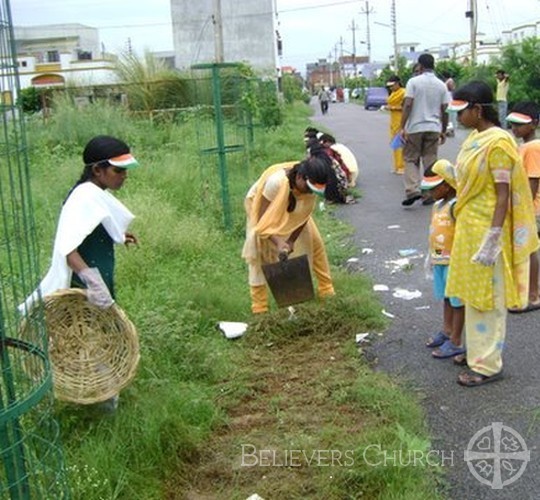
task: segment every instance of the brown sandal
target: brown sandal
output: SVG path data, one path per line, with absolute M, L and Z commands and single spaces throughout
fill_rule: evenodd
M 468 387 L 474 387 L 483 385 L 488 383 L 497 381 L 503 378 L 503 373 L 501 371 L 491 376 L 487 376 L 482 374 L 471 371 L 467 372 L 463 372 L 458 376 L 457 383 L 463 386 Z
M 455 356 L 453 359 L 453 363 L 459 366 L 467 366 L 467 361 L 466 354 L 462 354 Z

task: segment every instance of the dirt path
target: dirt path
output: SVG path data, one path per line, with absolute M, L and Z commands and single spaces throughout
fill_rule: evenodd
M 247 364 L 255 377 L 248 378 L 244 372 L 242 395 L 227 410 L 229 423 L 215 433 L 192 469 L 184 472 L 190 486 L 190 493 L 171 493 L 170 498 L 186 498 L 190 500 L 245 499 L 255 493 L 266 499 L 304 498 L 317 499 L 328 499 L 328 493 L 320 496 L 320 481 L 329 481 L 328 468 L 311 467 L 307 464 L 318 457 L 300 456 L 293 458 L 300 466 L 280 466 L 292 457 L 286 456 L 284 450 L 307 450 L 336 448 L 336 437 L 328 429 L 335 428 L 337 434 L 357 433 L 362 430 L 364 414 L 346 403 L 336 406 L 335 393 L 349 390 L 344 381 L 352 385 L 358 376 L 359 359 L 346 353 L 345 343 L 350 344 L 350 338 L 341 339 L 324 334 L 297 338 L 285 343 L 261 343 L 254 340 Z M 333 461 L 346 459 L 334 455 Z M 325 428 L 326 435 L 320 433 Z

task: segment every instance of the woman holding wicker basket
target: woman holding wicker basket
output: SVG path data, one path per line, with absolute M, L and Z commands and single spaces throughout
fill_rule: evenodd
M 71 288 L 85 288 L 87 301 L 101 309 L 108 309 L 113 305 L 115 296 L 114 281 L 114 269 L 115 263 L 114 244 L 137 244 L 137 238 L 126 230 L 135 216 L 110 192 L 120 189 L 126 179 L 128 170 L 135 168 L 138 164 L 126 143 L 116 138 L 104 135 L 95 137 L 88 142 L 83 152 L 84 169 L 79 179 L 69 192 L 63 204 L 56 231 L 51 267 L 37 288 L 20 307 L 22 313 L 28 314 L 37 300 L 59 290 Z M 117 395 L 107 400 L 115 409 L 117 402 Z

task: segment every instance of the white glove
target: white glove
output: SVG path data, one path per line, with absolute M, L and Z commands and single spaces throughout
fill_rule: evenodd
M 88 301 L 97 307 L 105 309 L 110 307 L 114 302 L 109 290 L 97 268 L 85 268 L 77 273 L 82 282 L 88 287 L 86 292 Z
M 492 227 L 488 231 L 481 244 L 479 249 L 472 258 L 472 262 L 485 266 L 493 266 L 495 263 L 502 249 L 500 242 L 502 231 L 502 227 Z
M 431 259 L 431 254 L 429 250 L 428 251 L 424 261 L 424 272 L 426 280 L 433 280 L 434 278 L 433 269 L 433 265 Z

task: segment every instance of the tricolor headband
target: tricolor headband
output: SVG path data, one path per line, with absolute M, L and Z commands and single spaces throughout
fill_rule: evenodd
M 139 165 L 136 159 L 129 153 L 127 153 L 107 160 L 111 165 L 122 168 L 135 168 Z
M 89 164 L 88 166 L 93 165 L 97 165 L 106 162 L 113 166 L 120 168 L 127 169 L 135 168 L 139 166 L 139 164 L 135 158 L 129 153 L 128 153 L 108 159 L 104 159 L 94 163 Z
M 520 124 L 528 124 L 530 123 L 534 120 L 531 116 L 524 114 L 516 112 L 510 112 L 506 118 L 506 121 L 513 123 Z
M 307 185 L 312 192 L 319 195 L 323 196 L 325 193 L 325 189 L 326 185 L 324 184 L 320 184 L 311 182 L 308 178 L 306 181 Z
M 467 108 L 468 107 L 470 103 L 468 101 L 460 100 L 453 100 L 448 104 L 447 111 L 454 111 L 458 112 L 463 110 Z
M 444 182 L 444 178 L 438 175 L 434 176 L 429 176 L 431 177 L 424 176 L 421 183 L 421 186 L 420 186 L 422 190 L 428 190 L 432 189 L 441 184 Z

